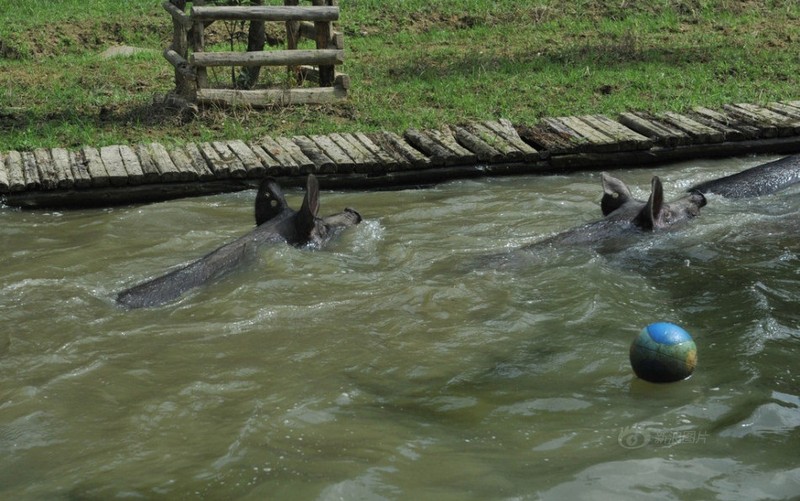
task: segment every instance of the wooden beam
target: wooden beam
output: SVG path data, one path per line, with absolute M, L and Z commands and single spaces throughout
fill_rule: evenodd
M 183 57 L 170 47 L 165 50 L 163 54 L 165 58 L 174 68 L 176 72 L 178 72 L 184 76 L 192 79 L 196 78 L 196 71 Z
M 269 89 L 250 90 L 218 89 L 198 89 L 197 98 L 200 103 L 218 103 L 230 105 L 242 105 L 256 107 L 261 107 L 277 105 L 302 104 L 322 104 L 339 102 L 347 98 L 347 90 L 337 87 L 320 88 Z
M 339 6 L 315 6 L 311 7 L 291 6 L 207 6 L 203 7 L 197 6 L 191 9 L 191 15 L 194 20 L 202 20 L 277 21 L 300 21 L 327 22 L 339 20 Z
M 288 66 L 311 65 L 329 65 L 342 64 L 344 60 L 344 51 L 332 49 L 324 50 L 284 50 L 249 52 L 196 52 L 191 55 L 189 60 L 192 65 L 205 67 L 224 66 Z
M 169 1 L 170 0 L 165 0 L 162 4 L 163 8 L 169 12 L 172 17 L 174 21 L 181 25 L 185 30 L 189 30 L 193 26 L 193 22 L 191 18 L 187 15 L 180 9 Z

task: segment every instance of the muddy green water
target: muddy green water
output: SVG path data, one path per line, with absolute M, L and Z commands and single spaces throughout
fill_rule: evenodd
M 584 249 L 555 249 L 511 258 L 501 271 L 488 267 L 485 256 L 509 251 L 560 230 L 599 218 L 599 173 L 580 173 L 567 176 L 502 178 L 453 182 L 422 190 L 360 193 L 322 193 L 323 213 L 356 207 L 367 220 L 321 252 L 280 246 L 263 249 L 249 267 L 166 307 L 125 312 L 112 302 L 117 291 L 202 254 L 250 230 L 254 191 L 142 206 L 64 213 L 0 210 L 0 315 L 0 499 L 453 499 L 788 499 L 800 497 L 800 189 L 748 202 L 712 198 L 700 217 L 679 230 L 643 238 L 630 248 L 603 255 Z M 664 386 L 635 379 L 628 363 L 628 345 L 642 326 L 661 319 L 679 323 L 694 335 L 699 351 L 699 368 L 689 380 Z M 663 178 L 670 200 L 696 182 L 743 169 L 772 158 L 743 158 L 612 172 L 627 181 L 641 198 L 654 172 Z M 290 204 L 298 207 L 301 193 L 290 191 Z

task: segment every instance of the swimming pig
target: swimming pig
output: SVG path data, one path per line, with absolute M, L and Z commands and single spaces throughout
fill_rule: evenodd
M 117 303 L 130 308 L 151 307 L 161 305 L 177 299 L 185 292 L 226 274 L 245 261 L 258 246 L 269 243 L 285 242 L 297 246 L 312 245 L 320 248 L 326 243 L 342 228 L 355 225 L 361 221 L 361 217 L 353 208 L 324 218 L 318 218 L 319 204 L 319 181 L 312 175 L 308 175 L 306 192 L 300 211 L 293 211 L 288 205 L 276 181 L 271 178 L 264 179 L 260 185 L 255 203 L 256 228 L 247 234 L 182 267 L 123 291 L 117 297 Z
M 601 200 L 601 207 L 604 219 L 567 230 L 522 248 L 528 251 L 544 245 L 558 246 L 563 245 L 583 245 L 599 247 L 611 240 L 625 235 L 666 229 L 675 224 L 697 216 L 700 210 L 706 203 L 706 199 L 701 192 L 695 191 L 680 199 L 669 203 L 664 202 L 663 185 L 658 177 L 653 177 L 651 183 L 651 192 L 647 201 L 641 201 L 634 198 L 629 189 L 622 181 L 603 172 L 602 179 L 604 194 Z
M 704 182 L 691 188 L 690 191 L 698 191 L 702 193 L 713 193 L 729 198 L 745 198 L 771 194 L 800 182 L 800 153 L 760 165 L 732 175 Z

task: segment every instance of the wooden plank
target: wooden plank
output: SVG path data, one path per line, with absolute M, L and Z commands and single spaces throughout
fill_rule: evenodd
M 154 142 L 149 145 L 151 156 L 160 174 L 160 182 L 178 182 L 182 180 L 184 176 L 172 160 L 166 148 L 159 143 Z
M 72 173 L 75 187 L 81 189 L 92 187 L 92 179 L 88 171 L 86 159 L 82 151 L 70 151 L 69 154 L 70 162 L 70 166 Z
M 456 163 L 453 159 L 456 155 L 422 132 L 415 129 L 407 129 L 404 134 L 404 138 L 414 147 L 428 157 L 432 166 L 442 165 Z
M 329 173 L 336 172 L 336 163 L 329 157 L 325 153 L 313 140 L 305 136 L 296 136 L 291 139 L 313 163 L 314 161 L 316 173 Z
M 137 144 L 133 148 L 138 158 L 143 175 L 143 183 L 155 183 L 161 180 L 161 174 L 149 148 L 146 144 Z
M 775 133 L 778 137 L 783 137 L 795 135 L 800 131 L 800 124 L 797 120 L 756 105 L 747 103 L 738 103 L 733 105 L 728 106 L 729 109 L 742 110 L 743 113 L 757 121 L 770 127 L 774 127 Z
M 625 112 L 620 114 L 620 122 L 624 125 L 639 133 L 647 136 L 651 138 L 658 144 L 662 146 L 673 147 L 692 143 L 688 134 L 659 120 L 648 114 L 641 112 Z
M 109 180 L 112 186 L 123 186 L 127 184 L 127 173 L 119 150 L 119 146 L 113 145 L 115 146 L 105 146 L 100 148 L 100 157 L 105 165 Z
M 518 130 L 510 121 L 501 118 L 497 121 L 485 121 L 481 124 L 504 138 L 512 144 L 518 149 L 523 152 L 525 161 L 530 162 L 539 160 L 542 156 L 538 151 L 527 143 L 521 136 Z
M 790 102 L 783 101 L 785 102 L 780 102 L 780 104 L 794 111 L 800 111 L 800 101 L 788 101 Z M 797 104 L 792 104 L 795 103 Z
M 184 149 L 177 147 L 167 149 L 170 158 L 177 169 L 179 173 L 179 178 L 181 182 L 195 181 L 199 179 L 199 173 L 195 170 L 194 165 L 191 159 Z
M 396 162 L 396 166 L 392 163 L 386 165 L 394 165 L 393 169 L 409 169 L 414 167 L 413 161 L 408 157 L 404 155 L 394 146 L 391 143 L 383 132 L 370 133 L 365 134 L 370 141 L 383 152 Z M 405 145 L 419 157 L 421 162 L 428 162 L 427 158 L 416 150 L 407 145 Z M 405 143 L 399 136 L 396 136 L 398 141 Z M 423 163 L 420 166 L 428 165 Z
M 697 107 L 692 109 L 690 116 L 701 123 L 708 126 L 722 131 L 725 135 L 726 141 L 737 141 L 758 138 L 760 134 L 758 130 L 745 124 L 741 124 L 740 121 L 723 113 L 703 107 Z
M 347 133 L 343 133 L 339 135 L 362 155 L 364 163 L 373 167 L 381 166 L 381 161 L 373 152 L 362 143 L 355 134 Z
M 586 115 L 578 117 L 583 121 L 613 139 L 617 143 L 618 147 L 615 151 L 634 150 L 644 150 L 652 147 L 653 141 L 649 138 L 634 131 L 618 122 L 603 115 Z
M 275 139 L 276 143 L 281 146 L 283 150 L 287 152 L 298 166 L 300 173 L 306 174 L 314 172 L 316 165 L 309 157 L 305 155 L 302 149 L 294 142 L 290 138 L 284 137 L 279 137 Z
M 749 125 L 759 130 L 760 134 L 760 137 L 769 138 L 778 137 L 779 133 L 778 127 L 771 123 L 762 119 L 758 114 L 749 111 L 736 105 L 723 105 L 723 109 L 727 112 L 733 115 Z
M 52 160 L 57 182 L 57 188 L 62 189 L 71 189 L 75 184 L 70 162 L 69 152 L 64 148 L 53 148 L 50 153 Z
M 246 169 L 244 165 L 229 147 L 227 142 L 219 141 L 212 141 L 211 144 L 218 154 L 221 161 L 225 166 L 220 170 L 225 173 L 226 177 L 235 178 L 246 178 Z
M 201 181 L 208 181 L 216 178 L 211 170 L 203 154 L 195 143 L 189 143 L 183 146 L 191 161 L 195 171 L 197 172 Z
M 109 186 L 111 183 L 105 166 L 101 158 L 100 152 L 96 149 L 91 147 L 85 146 L 81 150 L 86 168 L 91 179 L 93 187 L 102 187 Z
M 378 137 L 383 139 L 389 147 L 408 160 L 413 167 L 421 168 L 433 166 L 434 162 L 430 158 L 420 151 L 415 148 L 398 135 L 390 131 L 382 131 Z
M 593 127 L 586 122 L 577 117 L 566 116 L 553 119 L 559 121 L 578 135 L 586 140 L 586 150 L 591 151 L 608 152 L 621 150 L 620 145 L 617 141 Z
M 228 173 L 226 162 L 223 162 L 219 154 L 210 142 L 204 142 L 197 145 L 200 151 L 209 166 L 209 168 L 217 179 L 228 178 Z
M 246 169 L 246 177 L 257 179 L 264 177 L 266 171 L 258 156 L 250 149 L 244 141 L 238 140 L 234 140 L 227 143 L 229 148 L 235 153 Z
M 58 180 L 56 172 L 49 150 L 42 148 L 36 148 L 33 153 L 39 175 L 41 188 L 47 190 L 55 189 L 58 184 Z
M 191 17 L 195 20 L 200 20 L 279 21 L 283 22 L 290 21 L 310 21 L 314 22 L 325 21 L 336 21 L 339 17 L 339 6 L 315 6 L 311 7 L 291 6 L 198 6 L 191 7 Z
M 272 138 L 267 136 L 260 141 L 262 148 L 276 159 L 282 167 L 280 172 L 283 173 L 295 172 L 300 173 L 300 166 L 293 158 L 291 154 L 282 146 Z
M 135 185 L 142 184 L 144 177 L 141 164 L 134 150 L 129 145 L 120 145 L 119 150 L 128 178 L 128 183 L 131 185 Z
M 317 49 L 315 50 L 280 50 L 249 52 L 194 52 L 189 57 L 189 63 L 193 66 L 211 67 L 230 66 L 240 66 L 244 67 L 259 66 L 296 66 L 303 65 L 326 66 L 340 65 L 344 63 L 344 51 L 336 49 Z
M 569 145 L 569 151 L 576 152 L 582 152 L 587 151 L 590 143 L 588 139 L 584 137 L 555 118 L 543 118 L 541 125 L 549 129 Z
M 7 173 L 9 188 L 11 192 L 23 191 L 26 189 L 26 185 L 24 175 L 22 158 L 20 153 L 16 151 L 10 151 L 6 153 L 5 165 Z
M 7 172 L 6 167 L 5 157 L 2 151 L 0 151 L 0 193 L 6 193 L 10 191 L 9 181 L 9 177 Z
M 520 136 L 525 142 L 535 145 L 537 150 L 544 150 L 539 153 L 542 157 L 562 154 L 577 153 L 578 149 L 575 144 L 571 142 L 569 138 L 564 137 L 550 128 L 540 124 L 532 127 L 522 125 L 518 127 L 518 132 Z
M 504 155 L 485 141 L 464 127 L 456 126 L 453 129 L 455 140 L 470 151 L 482 162 L 495 163 L 501 162 L 505 159 Z
M 800 132 L 800 122 L 795 118 L 774 111 L 766 107 L 748 103 L 739 103 L 734 106 L 745 110 L 753 114 L 766 122 L 771 124 L 779 129 L 779 135 L 783 136 L 794 135 Z
M 354 165 L 354 171 L 361 173 L 371 172 L 373 167 L 377 164 L 377 161 L 368 150 L 361 145 L 358 140 L 349 134 L 332 133 L 328 137 L 348 155 L 353 161 Z
M 282 166 L 277 160 L 264 149 L 261 145 L 254 141 L 247 142 L 247 144 L 257 157 L 258 157 L 265 169 L 265 175 L 277 175 L 277 174 Z
M 30 190 L 39 189 L 41 186 L 41 181 L 39 177 L 38 169 L 35 158 L 32 152 L 26 151 L 21 152 L 22 164 L 22 169 L 25 179 L 26 189 Z
M 523 152 L 514 146 L 511 141 L 493 131 L 481 123 L 472 123 L 464 125 L 464 128 L 499 152 L 503 157 L 503 161 L 512 162 L 517 162 L 522 161 L 524 156 Z
M 658 115 L 659 118 L 669 124 L 685 132 L 694 139 L 693 143 L 698 144 L 716 143 L 723 142 L 726 136 L 722 131 L 708 126 L 693 119 L 687 116 L 672 112 L 665 112 Z
M 202 88 L 197 90 L 197 99 L 198 103 L 217 104 L 236 106 L 246 106 L 257 108 L 278 105 L 286 106 L 298 104 L 332 104 L 347 100 L 347 90 L 339 86 L 329 87 L 244 90 L 228 89 L 214 89 Z
M 767 106 L 770 110 L 795 120 L 800 120 L 800 109 L 790 105 L 784 103 L 778 102 L 770 102 Z
M 336 172 L 339 173 L 352 172 L 356 163 L 349 157 L 350 156 L 332 140 L 328 136 L 322 135 L 312 135 L 308 137 L 332 160 L 336 163 L 337 167 Z
M 452 161 L 461 165 L 477 163 L 478 160 L 476 155 L 459 144 L 456 140 L 448 126 L 445 126 L 441 129 L 430 129 L 423 132 L 450 151 L 454 153 L 455 157 Z
M 367 135 L 363 133 L 356 133 L 352 136 L 357 140 L 377 159 L 377 163 L 373 168 L 373 172 L 384 172 L 397 169 L 400 164 L 400 160 L 389 152 L 386 151 L 379 146 Z

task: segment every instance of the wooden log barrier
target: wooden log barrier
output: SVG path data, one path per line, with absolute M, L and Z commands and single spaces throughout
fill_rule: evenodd
M 162 6 L 171 16 L 173 20 L 186 30 L 192 29 L 193 22 L 190 16 L 189 16 L 181 9 L 170 1 L 166 0 L 162 4 Z
M 197 89 L 197 100 L 202 103 L 215 103 L 231 105 L 249 106 L 254 108 L 294 104 L 330 104 L 342 101 L 347 98 L 347 91 L 340 87 L 318 87 L 312 88 L 266 89 L 245 90 L 225 89 Z
M 266 21 L 298 21 L 329 22 L 339 20 L 339 6 L 316 6 L 308 7 L 283 5 L 285 6 L 193 6 L 191 10 L 191 17 L 196 20 L 214 20 L 247 21 L 253 20 Z
M 344 51 L 336 49 L 326 49 L 324 50 L 279 50 L 264 52 L 195 52 L 189 56 L 189 62 L 193 65 L 206 67 L 227 66 L 289 66 L 312 65 L 335 65 L 344 63 Z
M 627 116 L 632 126 L 642 130 L 638 133 L 619 122 L 597 115 L 545 120 L 533 127 L 516 126 L 503 119 L 434 130 L 407 130 L 403 138 L 392 132 L 368 133 L 334 133 L 323 135 L 265 138 L 254 141 L 228 140 L 169 147 L 157 143 L 133 145 L 87 146 L 71 151 L 61 148 L 0 152 L 0 194 L 5 204 L 32 207 L 51 205 L 80 207 L 104 200 L 128 203 L 208 192 L 207 182 L 237 188 L 265 175 L 296 178 L 315 171 L 339 187 L 387 187 L 466 177 L 549 172 L 662 163 L 701 157 L 709 158 L 759 153 L 788 154 L 800 152 L 800 133 L 794 133 L 800 116 L 800 106 L 787 102 L 767 104 L 771 112 L 766 114 L 761 106 L 737 104 L 736 111 L 727 109 L 720 111 L 697 109 L 680 114 L 670 112 L 658 114 L 631 113 Z M 612 148 L 606 140 L 613 137 L 617 144 Z

